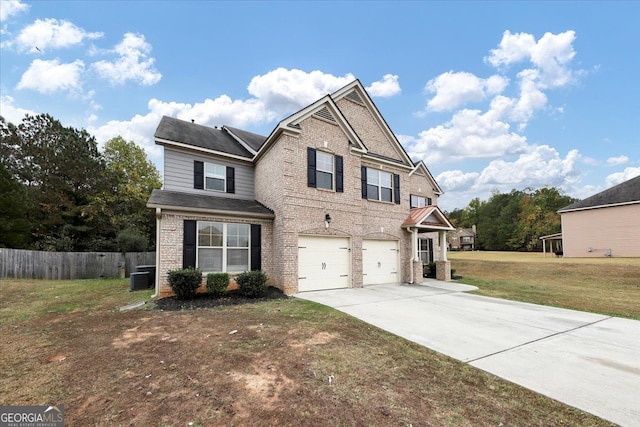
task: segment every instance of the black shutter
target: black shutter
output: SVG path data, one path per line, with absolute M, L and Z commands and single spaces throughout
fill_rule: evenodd
M 307 149 L 307 173 L 308 187 L 316 188 L 316 149 L 309 147 Z
M 393 175 L 394 187 L 394 200 L 395 204 L 400 204 L 401 200 L 400 199 L 400 176 L 396 174 Z
M 261 270 L 261 224 L 251 224 L 251 231 L 250 266 L 250 270 Z
M 433 263 L 434 262 L 433 243 L 433 239 L 429 238 L 428 241 L 428 259 L 429 263 Z
M 183 268 L 196 267 L 196 238 L 197 222 L 194 220 L 184 220 L 183 250 Z
M 194 161 L 194 188 L 197 189 L 204 189 L 204 162 L 200 161 Z
M 336 179 L 336 183 L 335 188 L 336 188 L 336 192 L 343 192 L 343 157 L 338 155 L 335 156 Z
M 229 193 L 235 193 L 235 170 L 233 167 L 227 166 L 226 169 L 226 192 Z
M 362 197 L 363 199 L 367 199 L 367 168 L 363 166 L 361 168 L 361 179 L 362 193 Z

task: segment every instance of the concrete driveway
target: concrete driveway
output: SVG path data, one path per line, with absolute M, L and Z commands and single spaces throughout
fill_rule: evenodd
M 596 314 L 504 300 L 464 293 L 477 288 L 467 285 L 429 280 L 421 285 L 378 285 L 356 288 L 297 293 L 296 297 L 330 306 L 378 327 L 535 391 L 623 426 L 640 426 L 640 322 Z

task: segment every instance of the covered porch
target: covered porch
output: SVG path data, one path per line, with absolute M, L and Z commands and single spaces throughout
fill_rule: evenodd
M 539 237 L 540 240 L 542 240 L 544 257 L 546 257 L 547 251 L 547 242 L 548 244 L 550 253 L 555 254 L 556 257 L 563 257 L 563 248 L 562 233 L 556 233 L 554 234 Z
M 447 258 L 447 248 L 448 246 L 446 232 L 456 230 L 440 209 L 436 206 L 429 206 L 425 207 L 411 209 L 409 217 L 404 222 L 402 226 L 407 232 L 411 234 L 411 259 L 410 284 L 417 284 L 422 283 L 423 279 L 423 262 L 419 254 L 419 236 L 428 233 L 437 233 L 438 237 L 439 255 L 435 257 L 436 269 L 436 280 L 448 281 L 451 280 L 451 265 Z

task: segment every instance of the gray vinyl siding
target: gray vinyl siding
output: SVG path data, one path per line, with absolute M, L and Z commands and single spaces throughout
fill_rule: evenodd
M 163 188 L 166 190 L 216 195 L 224 197 L 253 200 L 255 199 L 254 190 L 254 170 L 253 165 L 222 158 L 212 157 L 184 151 L 175 150 L 165 146 L 164 149 L 164 184 Z M 214 163 L 222 165 L 234 167 L 235 171 L 235 193 L 227 193 L 209 190 L 200 190 L 194 189 L 194 160 L 205 162 Z

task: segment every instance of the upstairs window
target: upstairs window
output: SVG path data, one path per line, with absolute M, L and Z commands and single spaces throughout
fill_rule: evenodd
M 334 172 L 334 156 L 330 154 L 322 152 L 316 152 L 316 184 L 317 188 L 322 188 L 330 190 L 333 190 Z
M 410 198 L 410 208 L 419 208 L 429 206 L 433 205 L 432 204 L 432 198 L 419 196 L 417 195 L 411 195 Z
M 367 170 L 367 198 L 371 200 L 376 200 L 390 202 L 392 201 L 393 189 L 392 181 L 394 176 L 390 173 L 369 168 Z
M 335 155 L 317 150 L 311 147 L 307 147 L 307 181 L 308 187 L 325 189 L 330 190 L 335 190 L 337 192 L 343 192 L 343 157 L 339 155 Z
M 229 193 L 235 193 L 235 168 L 231 166 L 227 166 L 215 163 L 205 162 L 196 160 L 194 163 L 194 188 L 202 190 L 204 189 Z
M 361 174 L 362 198 L 364 199 L 388 202 L 393 202 L 400 205 L 400 176 L 398 175 L 363 166 L 361 169 Z
M 205 163 L 205 189 L 210 190 L 225 191 L 226 170 L 226 166 L 210 163 Z

